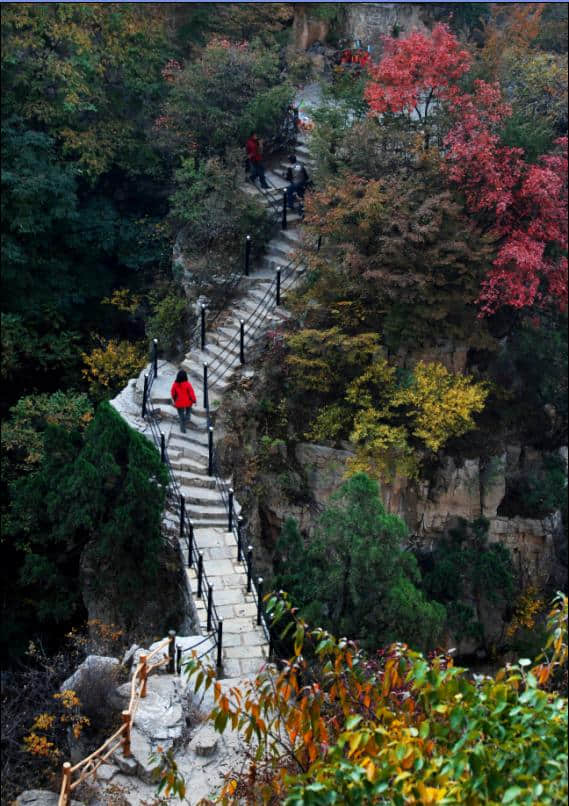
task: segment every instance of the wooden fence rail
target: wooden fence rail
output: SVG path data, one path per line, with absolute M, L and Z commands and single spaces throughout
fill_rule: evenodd
M 69 806 L 70 793 L 91 776 L 96 777 L 97 770 L 103 764 L 120 748 L 125 757 L 130 757 L 130 734 L 135 714 L 140 700 L 146 697 L 148 676 L 156 669 L 168 664 L 170 672 L 175 672 L 175 631 L 169 631 L 169 637 L 162 642 L 149 654 L 141 655 L 133 676 L 131 684 L 128 709 L 121 711 L 122 725 L 94 752 L 74 765 L 69 762 L 64 762 L 62 770 L 62 780 L 58 802 L 58 806 Z M 168 647 L 168 655 L 152 663 L 152 659 L 166 647 Z

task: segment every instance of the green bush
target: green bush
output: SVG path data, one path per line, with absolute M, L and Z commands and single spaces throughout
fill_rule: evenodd
M 404 641 L 415 647 L 434 647 L 440 635 L 445 618 L 443 605 L 428 600 L 418 587 L 420 575 L 415 557 L 401 547 L 407 529 L 401 519 L 386 512 L 382 504 L 377 483 L 363 474 L 357 474 L 340 487 L 319 519 L 315 534 L 304 543 L 295 520 L 288 518 L 277 545 L 275 563 L 276 575 L 274 588 L 288 590 L 304 617 L 326 628 L 360 641 L 367 647 L 378 647 L 393 641 Z
M 151 305 L 152 313 L 147 323 L 146 331 L 149 339 L 158 339 L 160 354 L 172 358 L 176 358 L 182 353 L 189 343 L 190 333 L 190 319 L 189 302 L 181 287 L 172 287 L 164 292 L 157 291 L 149 293 L 149 298 Z

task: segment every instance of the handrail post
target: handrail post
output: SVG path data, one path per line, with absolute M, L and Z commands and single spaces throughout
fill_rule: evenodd
M 284 192 L 283 190 L 282 212 L 281 228 L 286 231 L 287 227 L 287 195 L 286 190 Z
M 157 373 L 158 367 L 158 341 L 155 337 L 153 340 L 153 358 L 154 376 L 157 377 L 158 371 Z
M 209 425 L 208 430 L 208 476 L 213 476 L 213 427 Z
M 147 692 L 147 679 L 148 675 L 147 660 L 147 655 L 141 655 L 140 659 L 141 667 L 140 674 L 141 686 L 140 697 L 145 699 Z
M 276 270 L 276 306 L 279 307 L 281 303 L 281 267 L 279 266 Z
M 122 747 L 122 752 L 124 757 L 127 758 L 131 756 L 130 741 L 131 719 L 131 713 L 127 710 L 123 710 L 121 716 L 122 721 L 126 728 L 124 732 L 123 737 L 121 741 Z
M 223 621 L 221 618 L 218 623 L 217 632 L 217 662 L 216 664 L 218 669 L 221 669 L 222 665 L 222 647 L 223 625 Z
M 185 526 L 185 499 L 183 495 L 180 495 L 180 513 L 179 536 L 181 540 L 184 536 Z
M 257 596 L 258 600 L 257 603 L 257 625 L 260 626 L 261 624 L 262 613 L 263 591 L 263 578 L 258 576 L 257 585 Z
M 228 532 L 232 532 L 233 528 L 233 507 L 234 491 L 231 487 L 228 492 L 228 505 L 229 509 L 228 516 Z
M 182 649 L 182 648 L 178 645 L 176 648 L 176 670 L 177 674 L 181 674 Z
M 245 261 L 244 270 L 245 276 L 249 276 L 250 268 L 250 262 L 251 240 L 251 236 L 247 234 L 245 241 Z
M 247 552 L 247 593 L 251 593 L 252 589 L 251 585 L 252 579 L 252 565 L 253 547 L 249 544 Z
M 171 675 L 175 673 L 176 645 L 175 644 L 176 638 L 176 634 L 175 630 L 169 630 L 168 634 L 169 638 L 168 652 L 169 660 L 168 667 L 168 671 Z
M 198 599 L 202 597 L 203 577 L 203 553 L 199 551 L 198 558 L 198 576 L 197 595 Z
M 146 415 L 147 404 L 148 390 L 148 374 L 144 374 L 144 379 L 143 397 L 142 404 L 142 417 L 144 418 Z
M 211 583 L 208 588 L 207 614 L 207 633 L 211 632 L 212 628 L 212 619 L 213 597 L 213 586 Z
M 237 560 L 239 563 L 242 559 L 242 539 L 243 517 L 238 515 L 237 522 Z
M 203 351 L 205 347 L 206 341 L 206 307 L 202 303 L 201 308 L 201 350 Z
M 240 363 L 243 364 L 245 363 L 244 350 L 244 329 L 245 325 L 244 320 L 240 320 Z
M 61 806 L 68 806 L 69 802 L 69 795 L 71 790 L 72 764 L 69 762 L 64 762 L 62 770 L 63 779 L 60 794 L 60 800 Z
M 299 111 L 298 107 L 293 107 L 293 121 L 294 141 L 294 145 L 296 148 L 298 131 L 299 119 Z
M 203 406 L 206 411 L 209 407 L 208 402 L 208 366 L 207 362 L 203 364 Z
M 160 433 L 160 447 L 161 461 L 163 465 L 166 461 L 166 455 L 165 436 L 161 431 Z
M 193 558 L 193 554 L 194 532 L 193 521 L 189 518 L 189 536 L 188 559 L 188 568 L 192 568 Z

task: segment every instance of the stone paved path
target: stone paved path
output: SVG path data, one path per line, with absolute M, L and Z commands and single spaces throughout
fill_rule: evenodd
M 222 324 L 207 334 L 205 350 L 190 350 L 182 364 L 187 371 L 198 398 L 198 405 L 192 409 L 192 422 L 183 435 L 180 431 L 175 411 L 171 404 L 169 393 L 176 369 L 170 365 L 162 365 L 152 388 L 151 402 L 161 412 L 161 429 L 166 434 L 168 455 L 185 500 L 187 514 L 194 524 L 194 533 L 198 550 L 203 552 L 205 573 L 214 586 L 214 600 L 218 614 L 223 620 L 223 672 L 226 677 L 236 677 L 256 673 L 266 660 L 268 645 L 261 627 L 256 625 L 256 607 L 252 594 L 247 594 L 245 565 L 237 562 L 237 548 L 234 535 L 227 531 L 227 517 L 220 491 L 216 489 L 215 480 L 207 475 L 208 456 L 206 411 L 203 406 L 203 363 L 212 364 L 218 356 L 229 356 L 237 361 L 234 366 L 213 374 L 213 383 L 208 384 L 210 409 L 214 411 L 236 372 L 251 372 L 246 363 L 241 369 L 238 359 L 238 333 L 241 320 L 253 313 L 274 279 L 276 266 L 288 263 L 302 236 L 297 228 L 299 215 L 289 214 L 287 228 L 272 239 L 260 264 L 252 268 L 250 277 L 241 279 L 240 294 L 223 317 Z M 265 197 L 249 183 L 242 188 L 268 206 L 271 196 L 280 203 L 286 183 L 284 176 L 288 163 L 283 163 L 267 171 L 267 179 L 273 187 Z M 289 315 L 281 307 L 273 310 L 259 323 L 255 334 L 246 332 L 245 351 L 268 329 Z M 197 598 L 197 577 L 194 569 L 187 569 L 188 577 L 204 634 L 207 617 L 205 601 Z M 301 134 L 296 152 L 311 171 L 312 163 L 306 144 Z M 301 264 L 296 272 L 300 277 L 304 269 Z M 240 511 L 239 503 L 235 501 L 236 513 Z M 227 489 L 232 480 L 226 479 Z

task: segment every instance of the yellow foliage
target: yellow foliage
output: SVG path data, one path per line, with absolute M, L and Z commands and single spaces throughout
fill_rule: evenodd
M 101 303 L 114 306 L 119 310 L 130 314 L 135 315 L 141 303 L 141 299 L 138 295 L 134 294 L 127 288 L 120 289 L 116 289 L 109 298 L 104 298 Z
M 360 408 L 368 408 L 375 404 L 378 409 L 377 400 L 385 400 L 387 405 L 396 391 L 396 367 L 392 365 L 383 357 L 376 357 L 371 365 L 347 387 L 346 400 Z
M 67 710 L 80 706 L 80 701 L 78 696 L 75 690 L 67 689 L 62 692 L 54 694 L 53 698 L 61 701 L 62 706 Z
M 407 440 L 408 434 L 405 426 L 393 426 L 382 421 L 382 413 L 370 407 L 356 415 L 350 439 L 357 447 L 356 456 L 348 460 L 348 475 L 351 476 L 359 472 L 364 472 L 376 478 L 391 481 L 397 474 L 409 478 L 415 478 L 418 474 L 418 459 Z
M 58 751 L 53 742 L 49 741 L 45 736 L 38 735 L 33 730 L 30 734 L 24 737 L 24 745 L 25 751 L 33 755 L 43 757 L 50 757 L 54 759 L 60 755 L 60 751 Z
M 411 386 L 400 390 L 394 401 L 395 405 L 410 405 L 414 422 L 412 433 L 419 438 L 433 451 L 439 450 L 450 437 L 460 436 L 475 426 L 472 415 L 483 410 L 488 391 L 485 383 L 477 383 L 468 377 L 449 372 L 442 364 L 418 362 L 414 370 L 414 378 Z
M 82 356 L 85 367 L 82 371 L 83 376 L 88 380 L 91 393 L 97 396 L 104 396 L 122 386 L 131 378 L 139 373 L 146 363 L 146 353 L 144 348 L 131 342 L 112 339 L 107 342 L 101 338 L 97 338 L 100 346 L 93 349 L 89 354 L 83 352 Z
M 32 727 L 32 731 L 41 730 L 49 730 L 52 726 L 56 718 L 52 715 L 47 713 L 41 713 L 36 719 Z
M 538 592 L 536 586 L 529 586 L 520 595 L 516 603 L 513 617 L 506 630 L 506 635 L 510 638 L 514 636 L 521 628 L 532 629 L 535 625 L 536 616 L 544 610 L 545 606 L 544 600 L 538 596 Z

